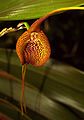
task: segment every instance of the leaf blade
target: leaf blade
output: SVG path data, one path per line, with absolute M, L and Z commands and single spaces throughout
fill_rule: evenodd
M 10 1 L 3 0 L 5 1 L 1 3 L 0 6 L 0 20 L 16 20 L 31 19 L 38 18 L 44 15 L 53 10 L 58 9 L 63 7 L 67 7 L 76 6 L 84 3 L 84 1 L 82 0 L 75 0 L 77 1 L 71 0 L 52 0 L 54 1 L 50 0 L 52 1 L 46 0 L 45 1 L 39 0 L 36 1 L 32 0 L 33 1 L 29 0 L 28 1 L 26 0 L 10 0 L 12 1 L 8 0 Z

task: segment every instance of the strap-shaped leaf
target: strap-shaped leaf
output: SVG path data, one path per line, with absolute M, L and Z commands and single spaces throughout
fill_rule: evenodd
M 79 6 L 83 4 L 84 2 L 84 0 L 4 0 L 0 1 L 0 20 L 18 20 L 31 19 L 38 18 L 42 16 L 55 9 L 58 9 L 64 7 Z
M 52 64 L 51 65 L 52 61 L 51 59 L 45 66 L 37 68 L 30 65 L 28 67 L 26 76 L 25 81 L 25 88 L 26 102 L 27 106 L 34 110 L 35 111 L 46 117 L 49 117 L 50 119 L 65 120 L 65 119 L 72 120 L 79 120 L 79 117 L 74 114 L 75 113 L 80 114 L 79 116 L 84 118 L 84 76 L 84 72 L 77 69 L 68 65 L 62 64 Z M 9 79 L 13 80 L 11 81 L 13 85 L 13 99 L 20 101 L 19 100 L 19 96 L 21 91 L 20 87 L 20 83 L 19 80 L 21 77 L 21 65 L 15 52 L 14 50 L 11 57 L 10 66 L 10 75 L 9 75 L 4 72 L 3 72 L 4 77 L 0 75 L 0 91 L 6 95 L 11 96 L 11 88 L 8 79 Z M 0 49 L 0 69 L 7 70 L 7 61 L 6 54 L 4 49 Z M 41 88 L 42 89 L 40 89 L 42 93 L 41 96 L 39 96 L 39 92 L 37 88 Z M 73 111 L 75 108 L 75 112 L 72 113 L 70 110 L 72 108 Z M 45 79 L 45 81 L 43 87 L 42 86 L 42 84 Z M 67 106 L 69 107 L 64 107 L 64 105 Z M 19 79 L 15 79 L 18 77 Z M 5 85 L 5 90 L 4 88 Z

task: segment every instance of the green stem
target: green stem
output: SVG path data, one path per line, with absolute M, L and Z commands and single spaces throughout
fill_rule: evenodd
M 30 28 L 29 24 L 27 22 L 23 22 L 23 23 L 28 31 L 29 27 Z

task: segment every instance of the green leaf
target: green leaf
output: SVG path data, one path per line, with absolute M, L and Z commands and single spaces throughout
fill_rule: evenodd
M 84 72 L 81 71 L 75 68 L 68 65 L 62 64 L 52 64 L 51 65 L 52 61 L 51 59 L 45 66 L 41 67 L 35 67 L 31 65 L 28 65 L 28 68 L 26 74 L 25 83 L 25 90 L 27 105 L 29 108 L 46 117 L 48 117 L 53 120 L 55 119 L 60 120 L 79 120 L 80 117 L 84 119 L 84 76 Z M 19 78 L 19 81 L 21 78 L 21 65 L 15 51 L 14 50 L 11 57 L 10 55 L 10 64 L 8 64 L 9 62 L 7 61 L 6 50 L 2 49 L 0 49 L 0 69 L 7 70 L 7 66 L 10 65 L 10 74 Z M 8 96 L 12 96 L 12 98 L 18 101 L 19 101 L 21 89 L 21 85 L 20 82 L 19 83 L 17 78 L 16 81 L 14 77 L 10 78 L 15 80 L 11 81 L 10 82 L 6 76 L 6 78 L 4 77 L 5 78 L 0 78 L 0 91 L 4 94 Z M 44 82 L 43 88 L 41 90 L 42 93 L 38 92 L 41 87 L 43 82 Z M 29 85 L 27 84 L 31 84 L 30 88 Z M 11 94 L 11 90 L 12 92 L 14 94 Z M 11 86 L 12 84 L 12 88 Z M 5 86 L 5 90 L 4 88 Z
M 31 19 L 38 18 L 44 15 L 53 10 L 64 7 L 79 6 L 83 4 L 84 4 L 84 0 L 2 0 L 0 3 L 0 20 L 20 20 Z
M 32 87 L 28 87 L 30 86 L 27 84 L 25 84 L 25 88 L 26 100 L 26 106 L 30 108 L 32 110 L 33 110 L 39 114 L 45 117 L 50 119 L 51 120 L 57 119 L 58 120 L 80 120 L 77 117 L 77 116 L 64 106 L 58 102 L 56 102 L 47 97 L 41 93 L 39 93 L 39 90 Z M 0 95 L 0 99 L 0 111 L 4 113 L 13 118 L 15 119 L 13 120 L 17 120 L 17 117 L 20 117 L 18 116 L 17 115 L 17 111 L 20 112 L 20 110 L 14 105 L 13 104 L 15 103 L 12 103 L 13 101 L 10 102 L 4 99 L 7 98 L 5 99 L 9 98 L 8 99 L 11 97 L 15 100 L 19 102 L 21 90 L 21 83 L 20 85 L 18 81 L 17 83 L 17 79 L 16 81 L 12 79 L 9 82 L 9 79 L 5 77 L 4 78 L 0 78 L 0 92 L 3 94 L 0 94 L 1 95 L 4 96 L 4 98 L 3 100 Z M 24 115 L 24 117 L 28 118 L 28 120 L 30 120 L 29 117 L 29 116 Z M 4 105 L 3 107 L 3 102 L 4 103 L 7 103 L 5 104 Z M 38 119 L 37 120 L 40 118 L 38 116 Z M 10 75 L 11 74 L 7 75 L 10 76 Z M 12 95 L 11 93 L 12 90 Z M 5 90 L 4 88 L 5 86 Z M 35 116 L 37 116 L 36 114 Z M 20 114 L 21 116 L 21 113 Z

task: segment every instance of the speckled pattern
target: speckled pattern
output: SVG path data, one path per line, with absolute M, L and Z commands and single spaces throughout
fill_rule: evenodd
M 47 38 L 43 32 L 44 31 L 39 31 L 41 32 L 36 33 L 38 32 L 32 32 L 30 38 L 30 40 L 27 45 L 24 51 L 24 55 L 26 59 L 26 63 L 27 62 L 35 66 L 40 66 L 44 64 L 48 59 L 50 55 L 51 51 L 50 53 L 51 49 L 50 51 L 50 46 Z
M 16 48 L 17 53 L 20 59 L 21 63 L 26 64 L 24 63 L 29 63 L 35 66 L 42 66 L 48 59 L 50 55 L 51 51 L 50 46 L 48 40 L 48 39 L 45 34 L 44 34 L 42 30 L 38 32 L 32 32 L 29 36 L 28 32 L 24 32 L 20 37 L 17 43 Z M 22 47 L 23 45 L 23 49 Z M 19 51 L 20 50 L 22 51 Z

